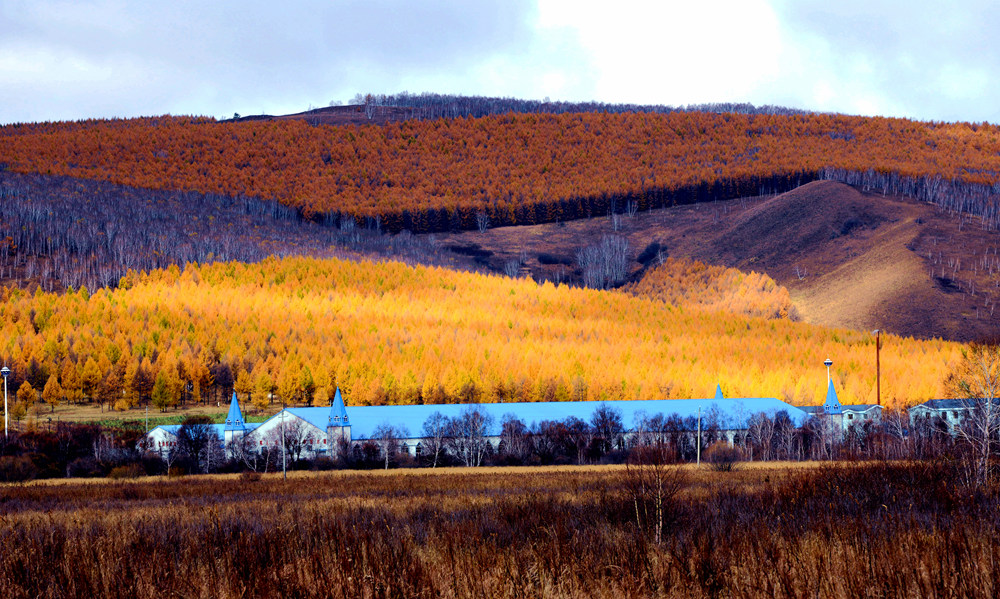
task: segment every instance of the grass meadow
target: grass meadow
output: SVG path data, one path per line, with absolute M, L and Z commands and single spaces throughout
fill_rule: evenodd
M 771 463 L 724 472 L 690 466 L 669 466 L 663 475 L 673 491 L 663 495 L 661 541 L 656 543 L 655 521 L 643 517 L 651 495 L 636 484 L 636 469 L 622 466 L 453 469 L 376 472 L 296 472 L 283 481 L 280 475 L 224 475 L 113 481 L 46 481 L 0 486 L 0 586 L 8 597 L 648 597 L 941 597 L 996 596 L 1000 590 L 1000 500 L 994 490 L 969 490 L 947 464 L 887 463 L 826 465 Z

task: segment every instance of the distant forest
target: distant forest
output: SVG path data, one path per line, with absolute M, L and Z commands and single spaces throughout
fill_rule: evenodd
M 428 96 L 426 110 L 468 111 L 470 116 L 401 121 L 379 126 L 314 126 L 303 120 L 216 122 L 206 119 L 169 117 L 0 127 L 0 164 L 13 171 L 85 178 L 141 188 L 276 201 L 311 220 L 338 226 L 345 217 L 389 231 L 432 232 L 559 221 L 688 203 L 784 191 L 816 178 L 830 178 L 890 194 L 905 194 L 978 217 L 986 228 L 995 228 L 1000 220 L 997 179 L 1000 172 L 1000 128 L 991 125 L 924 123 L 900 119 L 769 111 L 732 106 L 735 112 L 637 112 L 624 106 L 606 107 L 605 112 L 525 114 L 510 111 L 497 99 L 438 100 Z M 529 111 L 531 101 L 508 101 Z M 470 115 L 489 110 L 505 113 L 478 117 Z M 385 102 L 411 101 L 409 96 Z
M 405 91 L 395 94 L 357 94 L 351 103 L 363 107 L 373 117 L 381 110 L 388 107 L 406 110 L 407 118 L 426 119 L 469 117 L 474 118 L 512 113 L 526 114 L 605 113 L 610 114 L 639 113 L 667 114 L 677 112 L 694 112 L 742 114 L 775 114 L 788 115 L 813 114 L 809 111 L 771 105 L 755 106 L 749 103 L 712 103 L 681 106 L 591 102 L 571 102 L 543 100 L 531 100 L 503 97 L 469 96 L 429 93 L 414 94 Z

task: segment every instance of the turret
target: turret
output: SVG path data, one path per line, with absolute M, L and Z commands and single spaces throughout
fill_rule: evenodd
M 825 414 L 838 415 L 842 414 L 841 404 L 840 403 L 837 396 L 832 379 L 828 380 L 828 388 L 825 402 L 823 408 Z
M 717 384 L 717 388 L 715 393 L 714 400 L 718 401 L 724 399 L 724 397 L 723 393 L 721 389 L 721 385 Z
M 330 448 L 328 453 L 332 458 L 335 454 L 341 438 L 348 443 L 352 441 L 351 432 L 351 426 L 341 392 L 338 386 L 335 393 L 335 396 L 331 404 L 330 414 L 328 420 L 327 431 L 328 447 Z
M 224 434 L 224 442 L 226 446 L 230 445 L 233 441 L 241 439 L 245 435 L 247 430 L 245 424 L 238 401 L 238 397 L 235 391 L 232 396 L 231 402 L 225 423 Z

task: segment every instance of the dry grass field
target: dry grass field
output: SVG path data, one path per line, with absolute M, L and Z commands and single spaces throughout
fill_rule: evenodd
M 0 586 L 12 597 L 312 596 L 335 597 L 795 597 L 996 596 L 1000 543 L 997 495 L 991 491 L 965 491 L 947 466 L 920 464 L 800 465 L 770 464 L 723 472 L 689 466 L 664 468 L 662 539 L 656 543 L 655 522 L 645 518 L 654 496 L 637 488 L 635 471 L 622 467 L 457 469 L 380 473 L 295 473 L 285 482 L 279 476 L 215 476 L 100 483 L 69 481 L 0 486 Z

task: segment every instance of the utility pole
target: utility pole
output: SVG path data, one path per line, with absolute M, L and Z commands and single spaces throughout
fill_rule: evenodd
M 285 437 L 284 421 L 285 411 L 284 401 L 282 405 L 281 421 L 282 459 L 283 479 L 287 480 L 286 460 Z
M 880 395 L 880 330 L 876 328 L 873 332 L 876 338 L 876 361 L 877 383 L 877 405 L 881 406 Z
M 4 435 L 6 440 L 8 436 L 8 404 L 7 381 L 10 371 L 5 365 L 0 371 L 0 375 L 2 375 L 4 383 Z
M 697 429 L 696 452 L 696 461 L 697 465 L 700 465 L 700 456 L 701 434 L 701 407 L 699 406 L 698 410 Z

